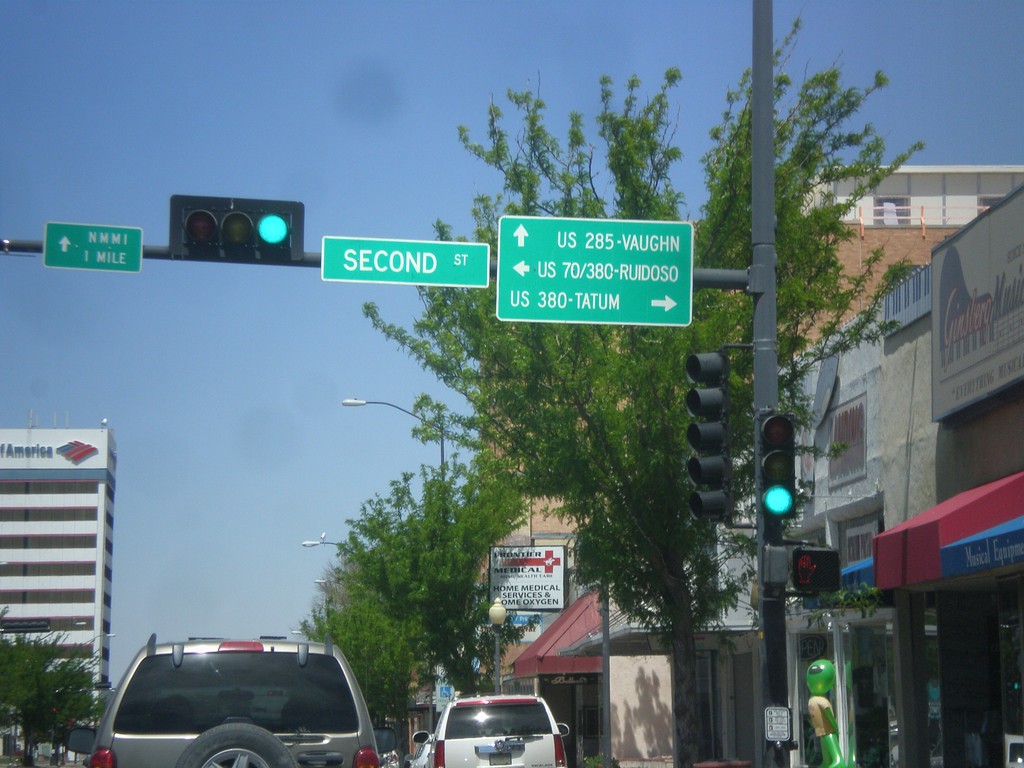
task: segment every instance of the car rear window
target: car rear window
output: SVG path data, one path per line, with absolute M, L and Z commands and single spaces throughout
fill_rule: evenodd
M 485 706 L 474 706 L 454 707 L 450 710 L 445 732 L 445 739 L 487 738 L 499 736 L 523 736 L 552 733 L 552 728 L 545 709 L 541 703 L 527 703 L 525 704 L 489 704 Z
M 298 666 L 296 654 L 231 652 L 184 655 L 181 666 L 175 667 L 169 654 L 145 658 L 132 677 L 124 694 L 114 725 L 115 731 L 122 734 L 196 734 L 225 722 L 251 722 L 275 733 L 350 733 L 358 730 L 358 715 L 353 696 L 340 665 L 332 656 L 311 653 L 305 666 Z

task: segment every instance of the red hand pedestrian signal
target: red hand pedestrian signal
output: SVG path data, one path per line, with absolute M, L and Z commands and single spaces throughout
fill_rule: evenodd
M 794 589 L 802 594 L 814 594 L 822 592 L 833 592 L 839 590 L 841 586 L 840 563 L 839 552 L 834 549 L 819 547 L 797 547 L 793 550 L 791 575 Z

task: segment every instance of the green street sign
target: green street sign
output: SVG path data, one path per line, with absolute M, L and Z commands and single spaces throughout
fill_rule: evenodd
M 44 234 L 43 262 L 46 267 L 113 271 L 122 272 L 140 272 L 143 250 L 143 232 L 141 228 L 104 225 L 46 222 Z
M 322 245 L 321 276 L 324 281 L 359 282 L 476 288 L 487 288 L 490 276 L 490 248 L 489 244 L 442 241 L 416 241 L 324 236 Z
M 502 321 L 639 325 L 687 326 L 692 318 L 693 268 L 693 225 L 688 222 L 671 222 L 533 217 L 501 217 L 499 224 L 496 315 Z

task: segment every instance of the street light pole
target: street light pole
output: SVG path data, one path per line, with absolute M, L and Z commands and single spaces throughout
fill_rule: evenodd
M 501 628 L 505 621 L 508 612 L 499 596 L 490 607 L 488 611 L 489 618 L 492 624 L 494 631 L 495 648 L 494 655 L 494 694 L 501 694 L 501 678 L 500 669 L 501 655 L 500 634 Z
M 359 407 L 367 405 L 382 405 L 390 407 L 411 416 L 419 421 L 426 426 L 431 426 L 431 422 L 410 410 L 390 402 L 384 401 L 370 401 L 354 398 L 347 398 L 342 401 L 342 405 L 346 407 Z M 445 463 L 445 432 L 444 425 L 440 420 L 437 424 L 440 435 L 441 472 L 444 473 Z
M 329 545 L 340 546 L 340 543 L 326 540 L 326 532 L 322 532 L 320 538 L 317 540 L 307 540 L 302 542 L 301 546 L 309 548 L 325 545 Z

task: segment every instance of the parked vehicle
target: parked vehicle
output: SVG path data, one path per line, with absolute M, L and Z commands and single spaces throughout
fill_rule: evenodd
M 490 695 L 452 700 L 447 704 L 440 717 L 435 735 L 431 768 L 491 768 L 498 766 L 517 768 L 565 768 L 566 760 L 563 738 L 570 731 L 565 724 L 556 723 L 546 702 L 538 696 L 508 695 Z
M 432 768 L 433 744 L 433 734 L 426 731 L 417 731 L 413 736 L 413 741 L 416 746 L 414 752 L 405 756 L 403 763 L 403 768 Z
M 155 634 L 137 655 L 118 686 L 97 729 L 75 728 L 66 741 L 69 750 L 89 755 L 89 768 L 216 768 L 248 764 L 249 768 L 293 768 L 297 766 L 344 766 L 348 768 L 380 768 L 375 735 L 361 691 L 345 657 L 328 639 L 324 644 L 277 638 L 238 641 L 207 639 L 157 644 Z M 382 742 L 396 743 L 393 729 L 381 730 Z

